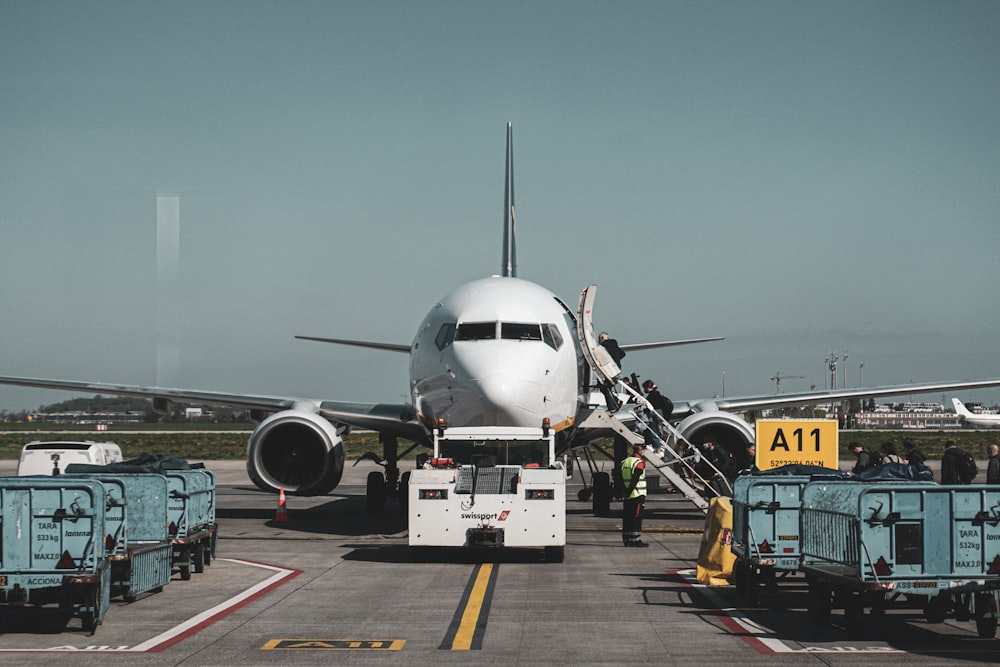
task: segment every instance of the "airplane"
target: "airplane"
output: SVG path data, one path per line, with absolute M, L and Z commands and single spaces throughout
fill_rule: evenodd
M 584 349 L 580 334 L 593 327 L 590 321 L 578 322 L 578 314 L 547 288 L 517 277 L 516 256 L 512 126 L 508 123 L 501 273 L 462 284 L 437 302 L 422 321 L 410 345 L 306 336 L 301 339 L 377 349 L 409 355 L 409 403 L 355 403 L 314 398 L 247 394 L 9 376 L 0 376 L 0 384 L 148 398 L 156 411 L 168 412 L 173 401 L 247 409 L 258 423 L 247 444 L 247 476 L 262 490 L 302 495 L 320 495 L 332 491 L 340 481 L 345 464 L 343 438 L 352 427 L 378 431 L 383 456 L 369 455 L 385 469 L 369 475 L 366 493 L 370 513 L 380 511 L 387 497 L 398 497 L 403 490 L 397 462 L 416 447 L 429 446 L 440 419 L 450 426 L 539 426 L 546 419 L 557 434 L 559 454 L 612 434 L 599 420 L 588 419 L 600 406 L 602 393 L 593 391 L 591 368 L 598 349 Z M 998 379 L 929 383 L 758 396 L 675 400 L 672 420 L 682 437 L 696 446 L 708 439 L 738 455 L 754 440 L 753 426 L 741 413 L 835 401 L 859 404 L 862 399 L 882 396 L 962 390 L 1000 385 Z M 722 340 L 716 337 L 620 345 L 627 352 Z M 400 454 L 399 439 L 413 444 Z
M 957 398 L 953 398 L 952 401 L 956 412 L 964 423 L 968 425 L 990 428 L 1000 428 L 1000 414 L 977 414 L 972 412 Z

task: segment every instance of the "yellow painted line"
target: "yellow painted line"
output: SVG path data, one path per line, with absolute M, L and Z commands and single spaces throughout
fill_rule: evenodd
M 333 639 L 272 639 L 262 646 L 262 650 L 390 650 L 397 651 L 402 649 L 406 640 L 399 639 L 381 640 Z
M 491 573 L 494 565 L 490 563 L 483 563 L 479 570 L 452 645 L 452 650 L 470 650 L 486 593 Z

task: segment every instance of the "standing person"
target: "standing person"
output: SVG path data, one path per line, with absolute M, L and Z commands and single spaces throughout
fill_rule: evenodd
M 673 411 L 673 404 L 671 400 L 660 392 L 656 384 L 650 378 L 643 383 L 642 387 L 646 394 L 646 398 L 649 403 L 654 409 L 659 411 L 668 423 Z M 664 423 L 656 423 L 657 430 L 661 438 L 666 441 L 669 440 L 669 429 Z
M 995 443 L 988 445 L 988 451 L 989 457 L 986 476 L 986 484 L 1000 484 L 1000 447 Z
M 883 463 L 898 463 L 902 461 L 895 446 L 891 441 L 886 441 L 881 445 L 882 457 Z
M 858 442 L 850 442 L 849 449 L 857 458 L 856 462 L 851 472 L 856 475 L 872 467 L 874 463 L 871 453 L 867 450 Z
M 711 440 L 706 440 L 703 444 L 703 461 L 700 465 L 699 475 L 720 495 L 731 495 L 728 485 L 731 467 L 731 459 L 727 450 L 718 446 Z
M 969 455 L 958 447 L 954 441 L 948 440 L 945 444 L 945 449 L 941 461 L 941 484 L 970 484 L 976 473 L 974 460 L 970 467 L 968 463 Z
M 609 354 L 620 370 L 622 366 L 621 362 L 626 355 L 625 351 L 621 349 L 616 339 L 610 338 L 608 332 L 601 332 L 598 339 L 600 344 L 607 350 Z
M 701 460 L 700 451 L 685 440 L 682 439 L 677 446 L 677 453 L 683 463 L 682 467 L 682 471 L 686 480 L 693 486 L 695 486 L 695 475 Z
M 914 465 L 919 464 L 923 465 L 926 461 L 926 457 L 916 446 L 915 442 L 911 439 L 908 438 L 903 441 L 904 448 L 906 452 L 906 460 L 908 464 Z
M 617 366 L 621 371 L 621 361 L 626 355 L 625 351 L 620 348 L 616 340 L 610 338 L 607 332 L 600 332 L 598 339 L 599 343 L 608 353 Z M 615 395 L 613 383 L 608 381 L 600 380 L 598 384 L 601 391 L 605 398 L 608 410 L 614 411 L 618 410 L 621 406 L 620 400 Z
M 673 404 L 671 400 L 660 392 L 654 381 L 647 379 L 641 386 L 646 393 L 646 397 L 649 402 L 655 409 L 659 410 L 665 419 L 669 420 L 673 411 Z
M 646 496 L 646 484 L 643 455 L 644 447 L 640 444 L 635 444 L 631 455 L 623 460 L 620 468 L 625 489 L 623 505 L 622 539 L 625 547 L 648 547 L 649 545 L 641 540 L 642 524 L 642 513 Z

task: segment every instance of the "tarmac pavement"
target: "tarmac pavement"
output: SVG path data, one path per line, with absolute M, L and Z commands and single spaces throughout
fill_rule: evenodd
M 620 516 L 594 516 L 588 503 L 577 500 L 580 475 L 571 480 L 565 563 L 545 564 L 540 550 L 481 552 L 445 550 L 415 562 L 407 546 L 405 518 L 392 502 L 381 516 L 365 514 L 364 487 L 370 461 L 348 468 L 333 495 L 311 498 L 287 497 L 288 522 L 274 522 L 277 497 L 258 491 L 246 478 L 244 462 L 207 462 L 217 474 L 219 538 L 216 561 L 186 582 L 175 578 L 163 591 L 128 604 L 115 600 L 94 636 L 85 635 L 74 618 L 64 627 L 46 627 L 34 616 L 0 629 L 0 658 L 4 665 L 158 665 L 471 664 L 487 665 L 616 664 L 700 665 L 829 664 L 939 664 L 995 661 L 1000 641 L 978 639 L 973 621 L 929 624 L 918 609 L 893 609 L 881 617 L 871 617 L 871 632 L 863 640 L 849 639 L 836 609 L 831 627 L 817 628 L 806 621 L 805 579 L 794 574 L 749 609 L 740 608 L 733 587 L 705 589 L 692 581 L 705 517 L 677 494 L 653 494 L 647 504 L 643 538 L 651 549 L 623 549 Z M 12 472 L 14 462 L 0 462 L 0 475 Z

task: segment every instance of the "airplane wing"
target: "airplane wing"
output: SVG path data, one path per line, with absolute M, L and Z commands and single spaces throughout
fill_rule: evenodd
M 761 396 L 729 397 L 674 402 L 674 415 L 680 415 L 711 410 L 720 410 L 732 412 L 803 406 L 850 399 L 864 399 L 877 397 L 909 394 L 946 392 L 1000 386 L 1000 378 L 971 381 L 940 382 L 816 391 Z
M 145 398 L 153 400 L 188 402 L 270 412 L 295 409 L 314 412 L 333 422 L 383 432 L 416 441 L 426 440 L 426 433 L 415 417 L 413 407 L 408 404 L 369 404 L 319 400 L 315 399 L 152 387 L 7 376 L 0 376 L 0 384 Z
M 377 349 L 388 351 L 410 353 L 411 349 L 411 345 L 372 342 L 370 341 L 363 341 L 331 338 L 304 336 L 295 336 L 296 339 L 336 344 Z
M 684 345 L 724 340 L 724 337 L 708 337 L 710 338 L 687 339 L 671 341 L 656 342 L 646 343 L 628 344 L 619 345 L 619 347 L 627 352 L 649 349 Z

